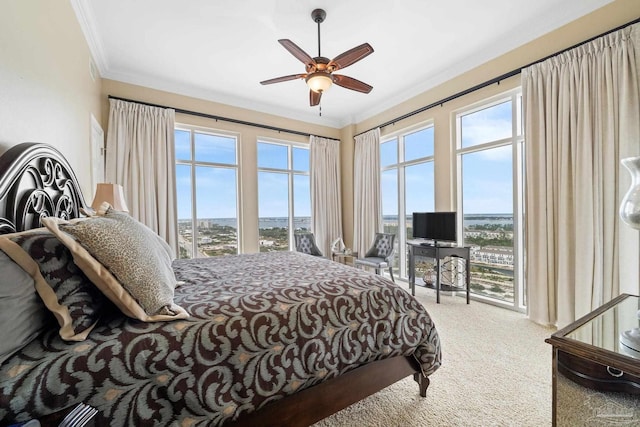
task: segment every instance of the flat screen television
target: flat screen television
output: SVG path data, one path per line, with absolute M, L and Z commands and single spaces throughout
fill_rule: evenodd
M 413 212 L 413 237 L 430 240 L 437 242 L 457 242 L 456 227 L 456 212 Z

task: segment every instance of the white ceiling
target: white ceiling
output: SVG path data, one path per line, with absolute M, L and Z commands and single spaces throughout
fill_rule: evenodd
M 101 76 L 107 78 L 333 127 L 341 127 L 370 117 L 557 28 L 608 3 L 613 0 L 257 0 L 71 0 Z M 308 90 L 303 79 L 263 86 L 260 81 L 280 76 L 304 72 L 304 66 L 276 41 L 282 38 L 290 39 L 313 57 L 317 56 L 317 26 L 311 17 L 311 10 L 322 7 L 328 14 L 321 26 L 322 55 L 331 58 L 364 42 L 372 44 L 374 53 L 338 73 L 348 75 L 375 87 L 368 95 L 335 86 L 322 95 L 322 117 L 317 108 L 309 106 Z

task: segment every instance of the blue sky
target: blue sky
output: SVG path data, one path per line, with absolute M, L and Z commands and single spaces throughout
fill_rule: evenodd
M 463 207 L 465 213 L 508 213 L 513 211 L 512 186 L 512 147 L 508 146 L 479 151 L 463 155 L 462 165 L 463 189 Z M 512 117 L 511 100 L 470 114 L 464 115 L 461 120 L 461 144 L 464 148 L 511 137 L 512 131 Z M 412 212 L 435 211 L 434 176 L 433 162 L 429 162 L 405 167 L 405 213 L 409 216 Z M 434 128 L 429 128 L 405 136 L 405 161 L 433 155 Z M 381 180 L 383 211 L 384 215 L 398 215 L 398 175 L 395 169 L 382 172 Z M 398 163 L 398 139 L 381 144 L 381 165 L 384 167 Z
M 462 155 L 463 205 L 464 212 L 469 214 L 480 213 L 511 213 L 513 209 L 512 146 L 509 145 Z M 461 120 L 461 144 L 463 148 L 511 137 L 512 133 L 512 103 L 509 101 L 463 116 Z
M 414 212 L 434 211 L 434 173 L 433 162 L 413 164 L 405 167 L 405 214 L 409 215 Z M 409 161 L 434 155 L 434 127 L 429 127 L 409 134 L 402 139 L 395 138 L 381 144 L 380 161 L 382 167 L 390 166 L 398 163 L 399 155 L 399 142 L 404 140 L 404 157 L 400 160 Z M 396 168 L 382 172 L 381 179 L 383 211 L 384 215 L 398 215 L 398 173 Z
M 232 168 L 205 166 L 196 166 L 197 195 L 197 218 L 233 218 L 237 216 L 235 203 L 237 199 L 236 188 L 236 171 Z M 288 174 L 271 171 L 259 171 L 258 176 L 258 185 L 259 191 L 258 204 L 260 217 L 288 217 Z M 309 172 L 309 149 L 259 142 L 257 152 L 259 167 L 287 171 L 290 157 L 293 171 Z M 235 139 L 229 137 L 195 133 L 195 160 L 200 161 L 232 165 L 236 163 Z M 182 219 L 191 218 L 191 199 L 190 195 L 191 171 L 189 166 L 178 164 L 176 170 L 178 205 L 178 218 Z M 293 174 L 294 212 L 295 216 L 310 216 L 310 188 L 308 175 Z M 176 147 L 176 159 L 189 161 L 192 157 L 188 131 L 177 130 L 175 135 Z
M 289 174 L 270 171 L 258 171 L 258 188 L 259 194 L 258 201 L 259 217 L 288 217 L 288 186 Z M 266 168 L 279 169 L 285 171 L 289 169 L 288 164 L 291 159 L 291 170 L 309 173 L 309 152 L 308 148 L 295 147 L 259 142 L 257 148 L 258 168 Z M 294 217 L 310 217 L 310 184 L 308 175 L 293 173 L 293 182 Z
M 462 164 L 464 213 L 512 213 L 512 149 L 510 145 L 463 155 Z M 196 170 L 197 192 L 197 218 L 236 218 L 236 168 L 198 166 Z M 511 136 L 511 101 L 462 116 L 462 147 L 469 147 Z M 406 213 L 435 210 L 434 181 L 434 162 L 426 162 L 405 167 L 405 187 Z M 271 171 L 258 171 L 258 183 L 259 191 L 258 204 L 260 217 L 286 217 L 288 213 L 288 174 Z M 234 139 L 224 136 L 197 133 L 195 143 L 195 160 L 232 165 L 236 163 L 237 154 Z M 407 135 L 404 139 L 405 160 L 411 160 L 433 155 L 434 128 L 430 127 Z M 258 143 L 258 167 L 283 170 L 288 168 L 289 146 L 266 143 Z M 190 218 L 191 201 L 190 194 L 191 177 L 189 165 L 178 165 L 176 169 L 178 197 L 178 218 Z M 398 215 L 397 173 L 394 169 L 382 172 L 381 179 L 383 211 L 384 215 Z M 293 191 L 295 216 L 310 216 L 310 199 L 309 176 L 294 174 Z M 176 159 L 189 161 L 192 157 L 188 131 L 176 130 Z M 292 147 L 290 152 L 293 170 L 309 171 L 309 149 Z M 381 166 L 387 166 L 398 162 L 398 139 L 381 144 Z
M 197 184 L 196 194 L 198 218 L 232 218 L 237 216 L 235 203 L 237 199 L 236 188 L 236 168 L 196 166 L 195 177 Z M 235 139 L 224 136 L 196 133 L 194 144 L 195 160 L 226 165 L 235 165 L 237 157 Z M 191 197 L 190 193 L 191 179 L 191 170 L 189 166 L 179 164 L 176 168 L 177 196 L 178 200 L 178 219 L 191 218 Z M 189 135 L 189 131 L 176 130 L 175 134 L 176 150 L 176 159 L 190 161 L 192 157 Z

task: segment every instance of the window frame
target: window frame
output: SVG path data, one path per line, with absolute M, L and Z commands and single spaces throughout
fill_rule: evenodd
M 524 121 L 522 105 L 522 90 L 520 86 L 497 95 L 484 99 L 452 112 L 455 120 L 455 158 L 457 211 L 463 215 L 457 215 L 460 242 L 464 242 L 464 237 L 463 172 L 463 155 L 511 145 L 512 183 L 513 198 L 512 202 L 513 222 L 513 258 L 514 302 L 503 301 L 471 292 L 471 298 L 521 312 L 526 312 L 526 284 L 524 278 L 524 217 L 525 213 L 524 190 L 526 172 L 524 160 Z M 462 147 L 461 117 L 507 102 L 511 102 L 511 136 L 466 147 Z
M 177 123 L 174 126 L 174 131 L 180 131 L 189 132 L 190 152 L 191 159 L 189 160 L 175 158 L 174 169 L 181 165 L 190 167 L 191 201 L 192 249 L 192 253 L 197 255 L 191 259 L 197 258 L 198 249 L 197 246 L 199 232 L 197 225 L 198 221 L 197 214 L 197 202 L 196 197 L 197 191 L 196 172 L 198 167 L 209 167 L 235 170 L 236 177 L 235 188 L 236 200 L 235 199 L 236 218 L 236 253 L 238 254 L 242 252 L 241 244 L 242 240 L 240 199 L 240 189 L 241 171 L 239 147 L 240 149 L 240 135 L 239 133 L 192 125 Z M 196 160 L 195 145 L 195 133 L 235 139 L 235 164 L 212 162 Z M 176 213 L 178 200 L 176 196 Z
M 295 203 L 294 176 L 308 176 L 310 181 L 311 174 L 310 153 L 310 145 L 304 143 L 293 141 L 263 137 L 258 137 L 256 141 L 256 159 L 257 177 L 262 172 L 285 174 L 287 175 L 288 206 L 287 213 L 288 219 L 287 224 L 288 246 L 290 251 L 295 250 L 294 232 L 295 234 Z M 261 143 L 287 147 L 287 169 L 283 169 L 270 167 L 259 167 L 258 146 Z M 293 169 L 294 157 L 293 152 L 294 148 L 305 149 L 309 152 L 309 170 L 307 171 Z M 257 234 L 260 241 L 260 209 L 259 205 L 260 189 L 258 184 L 257 190 L 258 204 L 257 220 L 258 227 Z M 309 203 L 311 206 L 311 187 Z M 258 247 L 260 245 L 258 240 Z
M 393 164 L 380 167 L 381 178 L 383 173 L 392 170 L 396 170 L 397 184 L 396 190 L 397 194 L 398 232 L 396 239 L 397 251 L 396 249 L 397 263 L 397 268 L 395 268 L 395 276 L 402 280 L 408 280 L 408 251 L 401 248 L 407 248 L 407 240 L 406 229 L 407 225 L 406 214 L 406 182 L 405 178 L 406 174 L 406 168 L 420 164 L 431 162 L 434 168 L 434 182 L 432 183 L 434 192 L 434 198 L 433 203 L 435 207 L 435 124 L 433 120 L 428 120 L 385 135 L 380 138 L 380 145 L 393 140 L 397 138 L 397 162 Z M 405 161 L 405 149 L 404 138 L 409 135 L 425 130 L 433 127 L 434 136 L 433 143 L 433 153 L 430 155 Z M 384 212 L 381 205 L 381 211 L 384 218 Z M 382 204 L 382 194 L 379 202 Z

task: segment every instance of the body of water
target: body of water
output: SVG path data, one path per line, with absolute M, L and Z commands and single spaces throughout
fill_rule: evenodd
M 464 226 L 466 227 L 476 225 L 482 225 L 486 224 L 493 225 L 513 225 L 513 214 L 468 214 L 464 216 Z M 398 217 L 394 215 L 383 216 L 383 222 L 388 225 L 397 225 L 398 221 Z M 412 215 L 407 215 L 406 222 L 408 225 L 412 225 Z
M 513 215 L 509 214 L 469 214 L 464 216 L 464 226 L 480 225 L 484 224 L 513 225 Z M 267 217 L 263 218 L 259 218 L 259 229 L 272 228 L 283 228 L 288 227 L 288 219 L 285 217 Z M 205 218 L 198 221 L 210 221 L 221 226 L 229 226 L 235 228 L 237 227 L 237 218 Z M 294 227 L 297 229 L 310 229 L 311 217 L 301 217 L 294 220 Z M 398 224 L 398 216 L 383 216 L 383 222 L 386 224 Z M 407 224 L 411 224 L 412 220 L 412 215 L 406 217 Z M 190 222 L 190 220 L 179 220 L 179 222 Z
M 272 228 L 283 228 L 288 227 L 288 219 L 285 217 L 268 217 L 264 218 L 259 218 L 259 229 Z M 220 226 L 227 226 L 237 228 L 237 218 L 204 218 L 202 219 L 198 219 L 199 222 L 205 221 L 209 221 Z M 310 217 L 303 217 L 294 219 L 294 227 L 297 229 L 305 228 L 310 230 L 310 224 L 311 222 Z M 180 219 L 178 223 L 184 223 L 189 224 L 191 221 L 187 219 Z
M 464 225 L 465 227 L 473 225 L 491 224 L 494 225 L 513 225 L 513 214 L 470 214 L 464 216 Z

